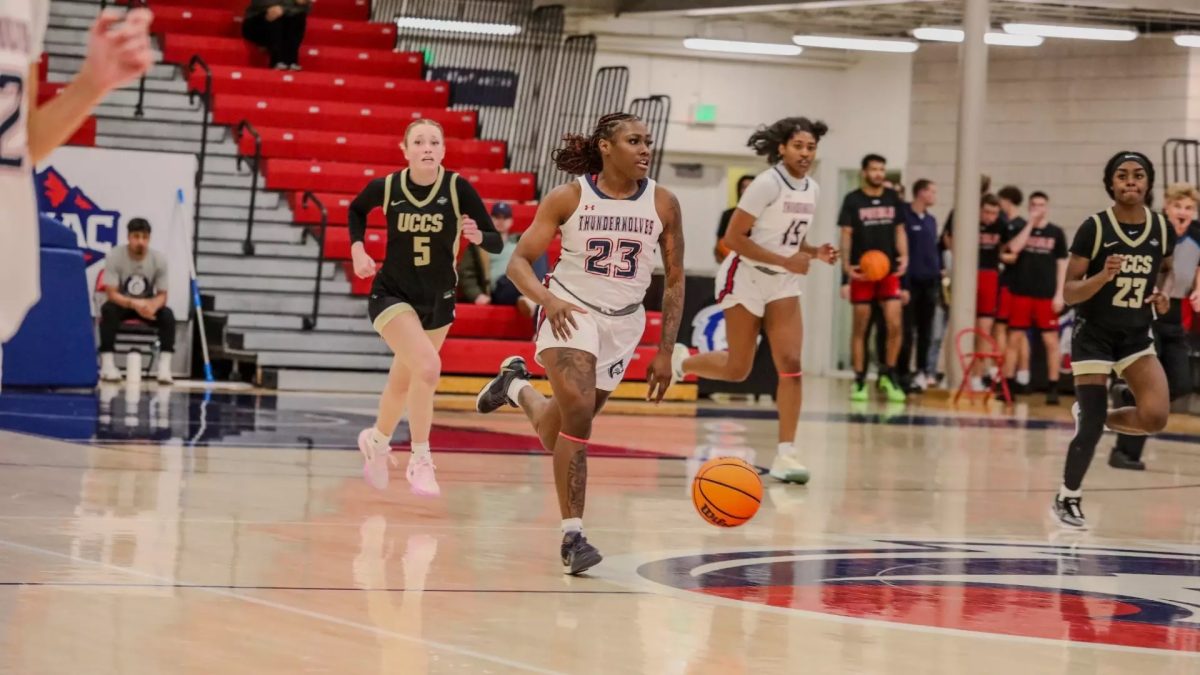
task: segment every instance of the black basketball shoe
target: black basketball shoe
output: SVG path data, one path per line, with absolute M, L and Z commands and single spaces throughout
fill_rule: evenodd
M 582 573 L 600 563 L 603 558 L 599 551 L 587 541 L 581 532 L 570 532 L 564 536 L 561 547 L 561 557 L 564 569 L 564 574 L 577 575 Z
M 517 379 L 529 380 L 531 376 L 522 357 L 518 356 L 510 356 L 502 362 L 499 374 L 488 383 L 477 395 L 476 406 L 477 411 L 481 413 L 490 413 L 507 404 L 513 407 L 518 407 L 518 403 L 508 398 L 508 391 L 512 382 Z

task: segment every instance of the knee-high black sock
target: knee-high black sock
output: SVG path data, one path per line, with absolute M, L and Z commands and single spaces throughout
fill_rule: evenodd
M 1079 490 L 1083 479 L 1088 470 L 1094 454 L 1095 448 L 1102 436 L 1107 414 L 1107 389 L 1102 385 L 1076 385 L 1076 396 L 1080 406 L 1079 431 L 1070 443 L 1065 467 L 1063 484 L 1065 488 L 1072 491 Z

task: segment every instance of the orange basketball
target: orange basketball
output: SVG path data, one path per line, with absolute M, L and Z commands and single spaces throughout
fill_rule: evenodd
M 736 527 L 750 520 L 759 509 L 763 492 L 763 486 L 757 470 L 743 460 L 731 457 L 719 457 L 707 461 L 698 471 L 693 481 L 692 494 L 695 508 L 702 518 L 714 525 L 724 527 Z
M 891 263 L 887 256 L 882 251 L 876 250 L 868 250 L 861 256 L 859 264 L 860 270 L 867 280 L 872 282 L 881 280 L 887 276 L 891 269 Z

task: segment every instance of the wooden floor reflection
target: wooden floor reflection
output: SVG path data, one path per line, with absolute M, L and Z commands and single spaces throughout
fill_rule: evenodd
M 1085 507 L 1095 529 L 1084 535 L 1063 535 L 1045 518 L 1071 431 L 1067 409 L 1021 409 L 1014 415 L 944 405 L 849 408 L 837 384 L 813 382 L 799 436 L 814 478 L 806 488 L 768 483 L 760 515 L 741 529 L 717 530 L 698 519 L 688 498 L 689 480 L 704 458 L 731 453 L 768 467 L 776 437 L 768 406 L 705 408 L 698 417 L 606 416 L 596 426 L 585 529 L 607 558 L 588 578 L 563 577 L 558 560 L 558 519 L 549 457 L 521 440 L 531 435 L 520 416 L 439 415 L 446 436 L 463 445 L 436 454 L 443 498 L 425 501 L 409 494 L 399 469 L 387 493 L 372 492 L 361 480 L 357 451 L 291 443 L 291 424 L 317 423 L 351 439 L 371 400 L 297 395 L 270 412 L 246 408 L 246 445 L 196 443 L 174 431 L 153 439 L 64 440 L 0 431 L 4 467 L 0 471 L 0 673 L 43 673 L 848 673 L 1195 674 L 1200 666 L 1200 460 L 1194 419 L 1173 419 L 1171 440 L 1151 440 L 1144 474 L 1116 471 L 1103 464 L 1113 438 L 1106 436 L 1086 485 Z M 173 404 L 167 417 L 190 425 L 199 407 Z M 43 410 L 1 416 L 69 414 L 49 396 Z

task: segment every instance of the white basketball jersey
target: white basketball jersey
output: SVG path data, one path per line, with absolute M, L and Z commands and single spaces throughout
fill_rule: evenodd
M 747 203 L 743 210 L 758 217 L 750 230 L 750 239 L 767 250 L 785 256 L 795 255 L 804 240 L 815 213 L 819 192 L 818 184 L 810 177 L 798 179 L 791 176 L 781 166 L 775 166 L 756 177 L 755 183 L 769 182 L 772 193 L 778 195 L 764 207 L 754 207 L 750 205 L 751 189 L 747 190 L 738 206 Z M 780 266 L 753 261 L 755 265 L 781 271 L 787 271 Z M 752 186 L 758 188 L 768 186 Z
M 0 250 L 0 328 L 0 343 L 7 341 L 16 332 L 29 308 L 36 303 L 40 293 L 37 203 L 34 190 L 33 167 L 28 156 L 26 93 L 31 84 L 28 80 L 31 67 L 37 63 L 40 56 L 47 22 L 49 0 L 0 0 L 0 238 L 4 243 Z
M 663 227 L 655 206 L 655 180 L 644 179 L 640 190 L 628 199 L 611 199 L 600 193 L 591 176 L 580 176 L 581 195 L 577 209 L 560 228 L 562 240 L 562 255 L 552 273 L 551 290 L 559 286 L 586 303 L 610 311 L 617 311 L 642 302 L 650 283 L 658 254 L 658 243 Z

